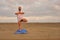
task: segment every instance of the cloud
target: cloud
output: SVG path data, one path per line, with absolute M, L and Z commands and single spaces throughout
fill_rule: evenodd
M 60 10 L 60 5 L 54 5 L 54 7 L 56 10 Z

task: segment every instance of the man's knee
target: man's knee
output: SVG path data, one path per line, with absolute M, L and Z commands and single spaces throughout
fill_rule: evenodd
M 21 22 L 27 22 L 27 18 L 26 20 L 25 18 L 20 21 Z

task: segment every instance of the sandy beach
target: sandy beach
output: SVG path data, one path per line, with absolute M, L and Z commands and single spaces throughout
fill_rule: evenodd
M 28 32 L 27 34 L 15 34 L 15 33 L 18 28 L 18 27 L 17 23 L 0 23 L 0 40 L 60 40 L 60 23 L 30 23 L 22 24 L 22 28 L 26 29 Z

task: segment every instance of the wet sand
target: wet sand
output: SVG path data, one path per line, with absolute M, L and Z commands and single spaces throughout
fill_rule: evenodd
M 23 24 L 23 28 L 24 28 L 29 32 L 26 34 L 14 34 L 18 28 L 18 27 L 17 23 L 0 23 L 0 40 L 60 40 L 60 23 L 29 23 Z

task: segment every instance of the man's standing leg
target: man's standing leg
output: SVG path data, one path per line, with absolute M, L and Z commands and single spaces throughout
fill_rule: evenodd
M 19 20 L 18 23 L 19 30 L 21 30 L 21 22 Z

